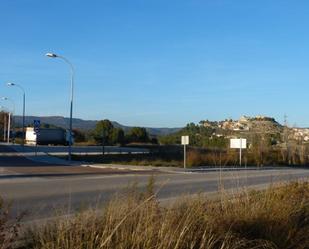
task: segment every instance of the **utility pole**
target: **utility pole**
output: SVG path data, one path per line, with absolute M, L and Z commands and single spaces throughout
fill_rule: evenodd
M 287 157 L 289 165 L 290 163 L 290 151 L 289 140 L 288 121 L 287 119 L 288 117 L 285 113 L 284 118 L 284 142 L 286 147 L 287 153 Z
M 73 65 L 66 57 L 52 53 L 46 53 L 46 56 L 52 58 L 59 58 L 63 60 L 69 66 L 70 70 L 70 111 L 69 130 L 69 137 L 68 156 L 68 160 L 71 161 L 72 153 L 72 149 L 73 137 L 72 139 L 73 133 L 72 128 L 73 110 L 73 105 L 74 83 L 74 79 L 75 73 Z
M 239 155 L 240 159 L 239 157 L 240 168 L 242 165 L 242 145 L 243 147 L 242 142 L 242 138 L 240 138 L 240 142 Z
M 102 134 L 102 154 L 104 157 L 105 153 L 105 145 L 106 135 L 104 134 L 106 134 L 104 129 L 103 127 Z
M 11 119 L 11 114 L 9 111 L 8 116 L 8 121 L 7 136 L 7 142 L 9 145 L 10 139 L 10 133 Z
M 184 144 L 184 168 L 186 168 L 186 144 Z
M 3 118 L 3 140 L 5 143 L 6 139 L 6 113 L 4 113 Z

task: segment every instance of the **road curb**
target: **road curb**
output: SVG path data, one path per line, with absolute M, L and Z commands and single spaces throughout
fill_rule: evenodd
M 181 174 L 192 173 L 191 171 L 182 169 L 180 168 L 174 168 L 174 169 L 166 167 L 160 167 L 148 166 L 128 165 L 107 164 L 91 164 L 84 162 L 85 163 L 80 166 L 87 167 L 100 168 L 102 169 L 107 168 L 111 169 L 126 170 L 138 171 L 161 172 L 175 174 Z

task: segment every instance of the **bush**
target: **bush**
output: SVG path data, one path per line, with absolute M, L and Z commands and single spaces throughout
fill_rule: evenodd
M 187 163 L 189 167 L 200 166 L 228 166 L 226 165 L 234 166 L 238 164 L 238 154 L 233 151 L 213 150 L 209 150 L 192 148 L 188 151 L 187 156 Z
M 189 152 L 188 150 L 186 161 L 187 159 L 187 166 L 191 167 L 194 166 L 200 166 L 204 164 L 205 166 L 206 160 L 205 156 L 204 156 L 198 151 L 194 150 L 190 150 Z

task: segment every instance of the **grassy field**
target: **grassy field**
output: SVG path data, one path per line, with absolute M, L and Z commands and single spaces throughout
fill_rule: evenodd
M 151 249 L 160 248 L 165 249 L 176 248 L 205 248 L 214 249 L 255 248 L 302 249 L 309 248 L 309 183 L 301 182 L 274 186 L 264 191 L 245 191 L 234 196 L 228 196 L 222 193 L 219 201 L 210 200 L 202 196 L 191 198 L 182 198 L 167 207 L 160 206 L 153 189 L 153 181 L 150 181 L 147 190 L 141 193 L 136 191 L 136 186 L 129 190 L 126 195 L 116 197 L 106 206 L 102 210 L 82 212 L 70 218 L 58 220 L 40 227 L 32 227 L 22 234 L 18 234 L 18 221 L 15 225 L 9 224 L 4 219 L 6 212 L 2 212 L 0 230 L 0 249 L 6 249 L 13 248 L 14 242 L 18 237 L 22 242 L 17 248 L 73 249 L 116 248 L 140 248 Z

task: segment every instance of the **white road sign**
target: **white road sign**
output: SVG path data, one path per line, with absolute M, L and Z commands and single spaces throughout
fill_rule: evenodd
M 239 149 L 246 149 L 247 147 L 247 139 L 230 139 L 230 148 Z
M 181 139 L 181 144 L 184 145 L 188 145 L 189 143 L 189 136 L 182 136 Z

